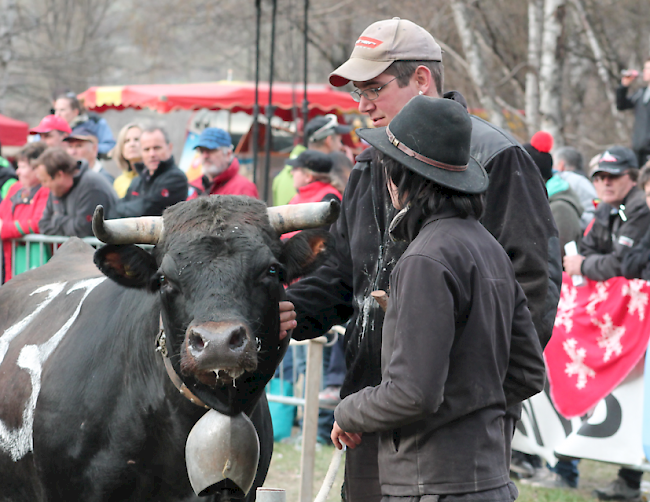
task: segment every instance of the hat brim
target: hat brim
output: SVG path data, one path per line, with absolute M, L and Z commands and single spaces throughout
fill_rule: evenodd
M 416 173 L 445 187 L 467 194 L 479 194 L 485 192 L 489 183 L 488 175 L 482 166 L 471 156 L 466 171 L 450 171 L 429 165 L 408 155 L 400 150 L 391 143 L 386 133 L 386 127 L 381 128 L 357 130 L 357 134 L 375 148 Z
M 63 141 L 67 142 L 76 140 L 79 141 L 87 141 L 89 142 L 98 143 L 98 142 L 97 138 L 91 135 L 70 135 L 63 139 Z
M 605 166 L 600 165 L 592 172 L 591 177 L 600 172 L 604 172 L 616 176 L 621 176 L 631 169 L 635 169 L 635 168 L 628 166 L 615 165 Z
M 298 162 L 298 157 L 292 159 L 290 158 L 285 161 L 285 165 L 288 165 L 292 167 L 302 167 L 302 166 L 300 162 Z
M 330 84 L 336 87 L 341 87 L 352 81 L 364 82 L 373 79 L 385 71 L 394 61 L 375 61 L 351 57 L 351 58 L 330 74 L 329 78 Z

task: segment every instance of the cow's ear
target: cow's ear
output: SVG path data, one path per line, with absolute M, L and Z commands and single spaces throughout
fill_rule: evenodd
M 149 288 L 151 283 L 151 278 L 157 271 L 158 267 L 154 258 L 151 254 L 139 247 L 134 245 L 117 245 L 109 244 L 97 250 L 94 255 L 94 262 L 101 272 L 115 282 L 126 287 L 142 289 L 143 288 Z
M 334 240 L 329 231 L 321 229 L 303 230 L 286 241 L 285 241 L 282 253 L 280 259 L 284 266 L 285 272 L 283 276 L 283 282 L 289 283 L 298 278 L 311 272 L 320 266 L 329 256 L 334 245 Z

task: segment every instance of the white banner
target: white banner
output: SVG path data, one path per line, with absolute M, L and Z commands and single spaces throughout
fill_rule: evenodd
M 554 408 L 546 391 L 535 396 L 523 403 L 522 420 L 518 424 L 512 444 L 513 450 L 539 455 L 553 467 L 557 462 L 556 453 L 561 456 L 589 459 L 628 466 L 642 470 L 650 470 L 650 465 L 645 458 L 642 441 L 644 380 L 643 371 L 644 362 L 642 360 L 623 382 L 609 395 L 598 403 L 589 417 L 584 421 L 579 418 L 568 420 L 561 416 Z

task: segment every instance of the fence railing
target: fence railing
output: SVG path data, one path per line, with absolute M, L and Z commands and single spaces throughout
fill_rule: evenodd
M 300 468 L 301 476 L 299 496 L 299 502 L 311 502 L 313 498 L 313 489 L 315 458 L 318 429 L 319 408 L 334 409 L 335 403 L 325 401 L 319 401 L 318 395 L 320 390 L 323 370 L 323 349 L 327 341 L 326 337 L 320 337 L 313 340 L 301 341 L 291 340 L 290 345 L 294 347 L 307 346 L 304 388 L 301 393 L 304 397 L 294 395 L 290 396 L 269 393 L 267 388 L 267 398 L 270 402 L 274 402 L 301 407 L 303 420 Z M 21 245 L 38 246 L 38 251 L 34 261 L 29 250 L 25 253 L 24 270 L 29 270 L 45 264 L 50 256 L 50 249 L 54 255 L 59 247 L 67 241 L 70 237 L 62 236 L 49 236 L 37 234 L 30 234 L 19 238 L 11 240 L 11 253 L 12 275 L 16 275 L 16 262 L 17 250 Z M 293 382 L 293 389 L 297 388 L 297 377 L 300 372 L 296 371 L 288 378 L 284 373 L 281 366 L 279 371 L 280 379 Z M 95 248 L 99 247 L 104 244 L 93 236 L 80 239 Z M 4 252 L 0 252 L 0 270 L 4 270 Z M 336 326 L 333 333 L 335 337 L 341 334 L 342 328 Z M 142 248 L 151 249 L 152 245 L 146 245 Z

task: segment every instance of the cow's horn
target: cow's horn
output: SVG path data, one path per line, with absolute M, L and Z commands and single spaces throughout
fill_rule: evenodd
M 328 202 L 318 202 L 272 207 L 268 209 L 269 219 L 272 227 L 280 234 L 300 230 L 312 228 L 316 228 L 335 222 L 340 212 L 340 203 L 336 200 L 332 200 Z
M 128 218 L 109 220 L 104 220 L 104 211 L 103 206 L 98 205 L 95 210 L 93 217 L 92 226 L 95 236 L 104 243 L 117 244 L 157 244 L 163 232 L 163 218 L 159 216 Z

